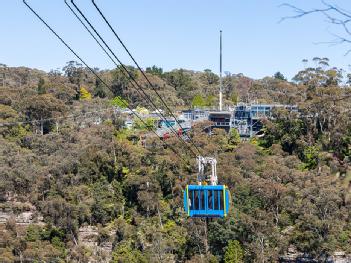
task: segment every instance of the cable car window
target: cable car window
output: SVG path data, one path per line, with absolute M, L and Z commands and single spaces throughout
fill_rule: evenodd
M 199 198 L 198 191 L 195 190 L 194 193 L 194 202 L 193 200 L 194 204 L 193 209 L 195 210 L 199 210 Z
M 213 192 L 212 190 L 208 190 L 207 192 L 208 200 L 208 209 L 211 210 L 213 209 Z
M 220 208 L 218 209 L 223 210 L 223 202 L 224 204 L 223 195 L 223 191 L 217 191 L 219 192 L 220 200 Z
M 216 190 L 212 191 L 214 192 L 214 210 L 219 210 L 219 200 L 218 196 L 220 191 Z
M 188 196 L 189 208 L 192 209 L 193 209 L 194 203 L 194 195 L 193 191 L 194 192 L 193 190 L 189 190 L 188 192 Z
M 200 191 L 200 208 L 198 209 L 202 210 L 205 210 L 205 191 Z

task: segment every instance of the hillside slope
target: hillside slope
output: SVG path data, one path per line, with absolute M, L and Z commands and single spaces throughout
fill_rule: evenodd
M 195 126 L 191 134 L 195 143 L 208 156 L 215 156 L 218 161 L 218 174 L 220 183 L 228 185 L 232 195 L 230 214 L 224 219 L 203 220 L 187 218 L 182 209 L 182 191 L 186 184 L 196 180 L 196 161 L 178 140 L 171 138 L 167 141 L 184 157 L 184 161 L 156 140 L 151 148 L 144 148 L 135 138 L 145 131 L 145 126 L 126 131 L 120 115 L 111 110 L 111 99 L 118 96 L 125 99 L 131 107 L 148 106 L 146 101 L 136 93 L 118 69 L 98 71 L 112 88 L 113 94 L 76 62 L 68 62 L 63 74 L 58 71 L 45 72 L 24 68 L 8 68 L 5 86 L 0 88 L 0 262 L 36 261 L 53 262 L 228 262 L 235 255 L 242 255 L 244 262 L 278 262 L 288 258 L 288 251 L 293 251 L 295 259 L 303 254 L 322 261 L 333 257 L 335 252 L 347 255 L 351 253 L 350 181 L 351 177 L 351 88 L 340 81 L 334 81 L 334 75 L 320 69 L 317 80 L 311 69 L 299 72 L 294 83 L 272 77 L 256 80 L 240 75 L 232 75 L 224 77 L 225 105 L 233 105 L 238 101 L 253 100 L 270 103 L 298 104 L 300 114 L 277 111 L 272 121 L 265 120 L 265 137 L 244 142 L 236 141 L 235 132 L 227 133 L 215 129 L 211 136 L 205 133 L 201 125 Z M 219 78 L 210 71 L 198 72 L 186 70 L 176 70 L 164 73 L 155 67 L 146 70 L 151 80 L 172 109 L 186 109 L 192 105 L 211 107 L 217 105 L 216 96 Z M 137 79 L 162 109 L 161 104 L 151 89 L 135 69 L 130 68 Z

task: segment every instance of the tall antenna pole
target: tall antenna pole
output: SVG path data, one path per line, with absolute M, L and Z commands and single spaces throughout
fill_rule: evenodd
M 219 100 L 219 110 L 222 111 L 222 30 L 220 30 L 220 83 Z

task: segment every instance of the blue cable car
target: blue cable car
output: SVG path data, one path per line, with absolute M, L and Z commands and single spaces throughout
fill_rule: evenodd
M 206 217 L 204 218 L 213 217 L 220 217 L 222 218 L 228 215 L 230 202 L 230 193 L 228 188 L 224 185 L 218 185 L 217 170 L 216 166 L 217 162 L 215 158 L 211 157 L 207 157 L 197 156 L 198 168 L 198 175 L 197 179 L 198 185 L 187 185 L 184 194 L 184 209 L 189 217 Z M 206 175 L 205 165 L 211 165 L 211 175 Z
M 228 215 L 230 202 L 229 204 L 230 193 L 228 189 L 225 185 L 187 185 L 184 194 L 184 209 L 189 217 L 220 217 L 222 218 Z

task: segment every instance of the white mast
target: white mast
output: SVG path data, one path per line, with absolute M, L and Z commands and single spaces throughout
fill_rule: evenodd
M 222 30 L 220 30 L 220 80 L 219 97 L 219 110 L 222 111 Z

